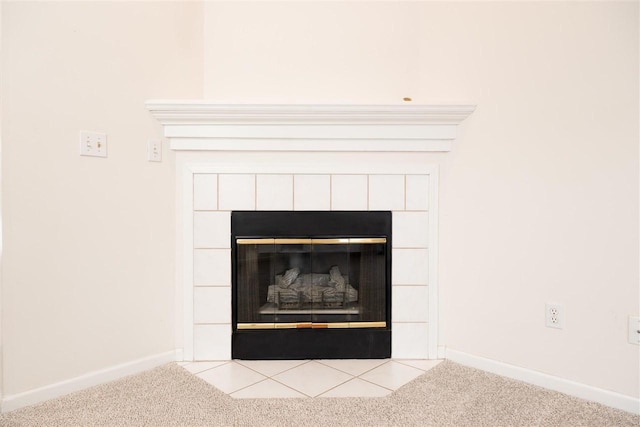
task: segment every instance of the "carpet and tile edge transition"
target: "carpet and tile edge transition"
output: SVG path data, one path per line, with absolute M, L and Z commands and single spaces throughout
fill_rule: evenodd
M 639 416 L 522 382 L 445 360 L 436 366 L 385 397 L 349 398 L 234 399 L 174 363 L 170 363 L 145 372 L 0 415 L 0 426 L 62 426 L 83 425 L 87 426 L 148 425 L 312 425 L 490 425 L 601 425 L 640 426 Z

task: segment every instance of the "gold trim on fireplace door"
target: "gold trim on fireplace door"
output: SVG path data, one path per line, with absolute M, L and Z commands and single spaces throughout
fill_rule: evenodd
M 324 323 L 304 322 L 282 323 L 237 323 L 237 330 L 256 329 L 309 329 L 342 328 L 386 328 L 387 323 L 383 321 L 374 321 L 370 322 L 342 322 Z
M 319 239 L 303 238 L 254 238 L 256 239 L 248 238 L 242 238 L 235 240 L 238 245 L 250 244 L 266 245 L 271 244 L 367 244 L 386 243 L 386 238 L 323 238 Z
M 343 322 L 323 323 L 303 322 L 281 323 L 237 323 L 237 329 L 305 329 L 344 328 L 387 328 L 387 323 L 383 321 L 374 321 L 370 322 Z M 236 243 L 240 245 L 251 244 L 261 245 L 276 244 L 369 244 L 386 243 L 386 238 L 326 238 L 322 239 L 298 238 L 258 238 L 254 239 L 250 238 L 245 238 L 237 239 Z

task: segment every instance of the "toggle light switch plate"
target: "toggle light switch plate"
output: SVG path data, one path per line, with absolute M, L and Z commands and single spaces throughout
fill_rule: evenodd
M 148 140 L 148 161 L 157 162 L 162 162 L 162 140 Z
M 80 155 L 84 156 L 107 157 L 107 134 L 105 133 L 85 131 L 80 131 Z

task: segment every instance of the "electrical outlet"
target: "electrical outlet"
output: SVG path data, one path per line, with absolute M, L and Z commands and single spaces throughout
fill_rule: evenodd
M 162 162 L 162 140 L 148 140 L 148 161 L 158 162 Z
M 107 134 L 98 132 L 80 131 L 80 155 L 84 156 L 107 157 Z
M 633 344 L 640 345 L 640 317 L 629 316 L 628 325 L 628 339 L 629 343 Z
M 562 329 L 564 328 L 564 307 L 559 304 L 547 303 L 545 307 L 546 309 L 546 326 L 551 328 Z

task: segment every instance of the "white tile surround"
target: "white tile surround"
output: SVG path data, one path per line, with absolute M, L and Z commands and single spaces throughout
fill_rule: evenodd
M 438 357 L 437 215 L 439 162 L 455 141 L 457 125 L 473 111 L 473 106 L 220 105 L 204 101 L 150 101 L 146 106 L 162 124 L 176 156 L 178 214 L 177 218 L 176 341 L 183 361 L 225 361 L 231 358 L 231 285 L 230 216 L 232 210 L 392 210 L 392 358 L 397 359 L 434 359 Z
M 288 206 L 300 211 L 296 198 L 301 198 L 306 209 L 316 209 L 320 206 L 328 206 L 330 210 L 371 210 L 371 195 L 375 194 L 375 210 L 393 210 L 392 222 L 393 262 L 392 299 L 392 354 L 394 358 L 428 359 L 428 317 L 429 214 L 428 205 L 429 175 L 346 175 L 340 174 L 313 175 L 295 174 L 198 174 L 193 175 L 194 182 L 193 203 L 194 234 L 193 265 L 194 288 L 193 293 L 194 336 L 193 349 L 194 360 L 228 360 L 231 354 L 231 323 L 230 300 L 231 286 L 229 222 L 232 210 L 255 210 L 263 202 L 263 210 L 268 205 L 275 209 Z M 412 189 L 425 203 L 413 206 L 423 210 L 406 211 L 406 201 L 413 196 L 405 190 L 407 180 L 421 182 L 423 187 L 413 185 Z M 303 184 L 311 180 L 314 184 L 306 189 Z M 275 197 L 277 202 L 266 202 Z M 217 194 L 218 203 L 212 203 Z M 211 209 L 217 205 L 221 209 Z

